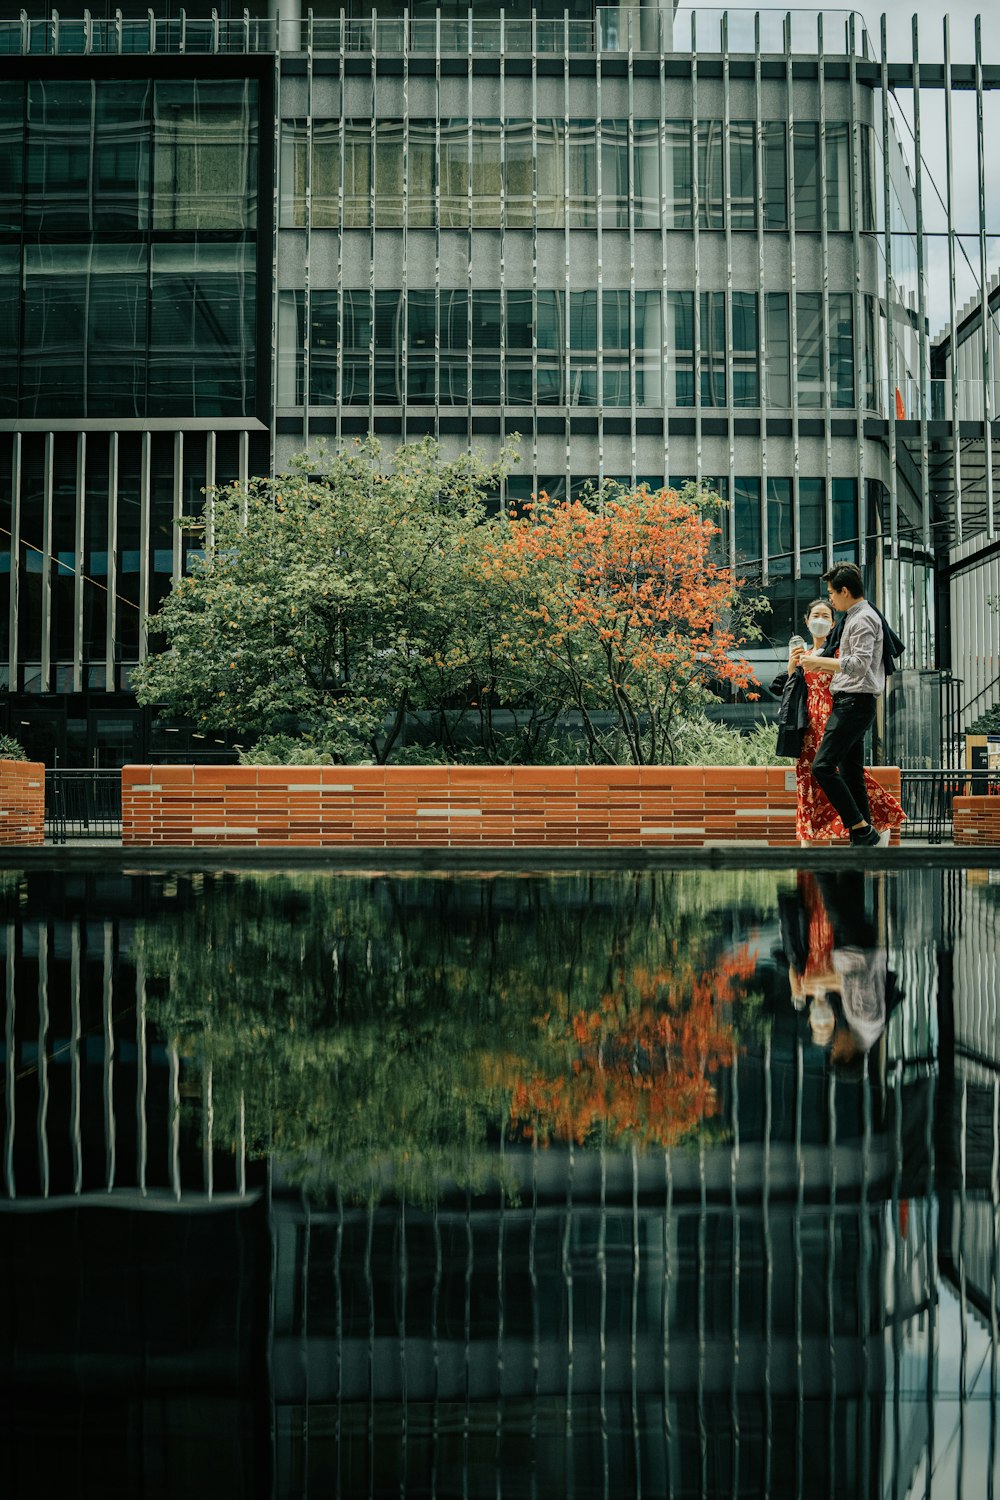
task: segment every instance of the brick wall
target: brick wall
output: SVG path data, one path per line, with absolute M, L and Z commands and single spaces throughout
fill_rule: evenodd
M 122 839 L 125 846 L 413 846 L 560 847 L 697 845 L 719 841 L 774 845 L 794 845 L 795 773 L 781 768 L 401 767 L 133 767 L 123 769 Z M 879 767 L 874 775 L 898 797 L 899 770 Z
M 41 845 L 44 841 L 44 767 L 43 763 L 0 760 L 0 845 Z
M 956 796 L 953 800 L 954 844 L 964 846 L 1000 846 L 1000 796 L 993 795 Z

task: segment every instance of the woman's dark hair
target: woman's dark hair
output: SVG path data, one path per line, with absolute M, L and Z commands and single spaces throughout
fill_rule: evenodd
M 864 586 L 862 574 L 860 569 L 855 563 L 842 563 L 836 565 L 821 576 L 836 593 L 846 588 L 856 600 L 864 596 Z
M 833 617 L 834 611 L 828 599 L 819 597 L 812 600 L 805 612 L 804 618 L 807 623 L 808 619 L 814 608 L 821 606 Z

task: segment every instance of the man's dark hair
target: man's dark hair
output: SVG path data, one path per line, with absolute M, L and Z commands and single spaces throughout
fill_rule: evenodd
M 854 563 L 842 563 L 836 565 L 822 575 L 822 578 L 836 593 L 846 588 L 855 598 L 862 598 L 864 594 L 864 582 L 860 568 Z

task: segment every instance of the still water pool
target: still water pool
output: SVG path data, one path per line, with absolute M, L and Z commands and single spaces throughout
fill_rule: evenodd
M 1000 885 L 984 870 L 440 874 L 215 871 L 130 874 L 2 872 L 5 999 L 0 1246 L 0 1469 L 5 1497 L 302 1497 L 938 1496 L 985 1497 L 1000 1477 L 998 1384 L 1000 1244 Z

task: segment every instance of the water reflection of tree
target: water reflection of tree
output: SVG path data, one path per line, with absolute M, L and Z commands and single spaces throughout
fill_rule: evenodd
M 215 1140 L 235 1143 L 241 1118 L 252 1150 L 272 1153 L 294 1179 L 364 1195 L 388 1180 L 404 1192 L 425 1192 L 446 1177 L 465 1184 L 497 1172 L 503 1144 L 533 1132 L 541 1139 L 672 1144 L 696 1134 L 714 1114 L 713 1071 L 730 1061 L 735 1040 L 730 1014 L 750 974 L 749 962 L 731 951 L 733 908 L 770 909 L 777 899 L 774 878 L 715 872 L 473 878 L 256 874 L 211 878 L 193 909 L 138 925 L 134 948 L 147 976 L 148 1014 L 198 1073 L 211 1069 Z

